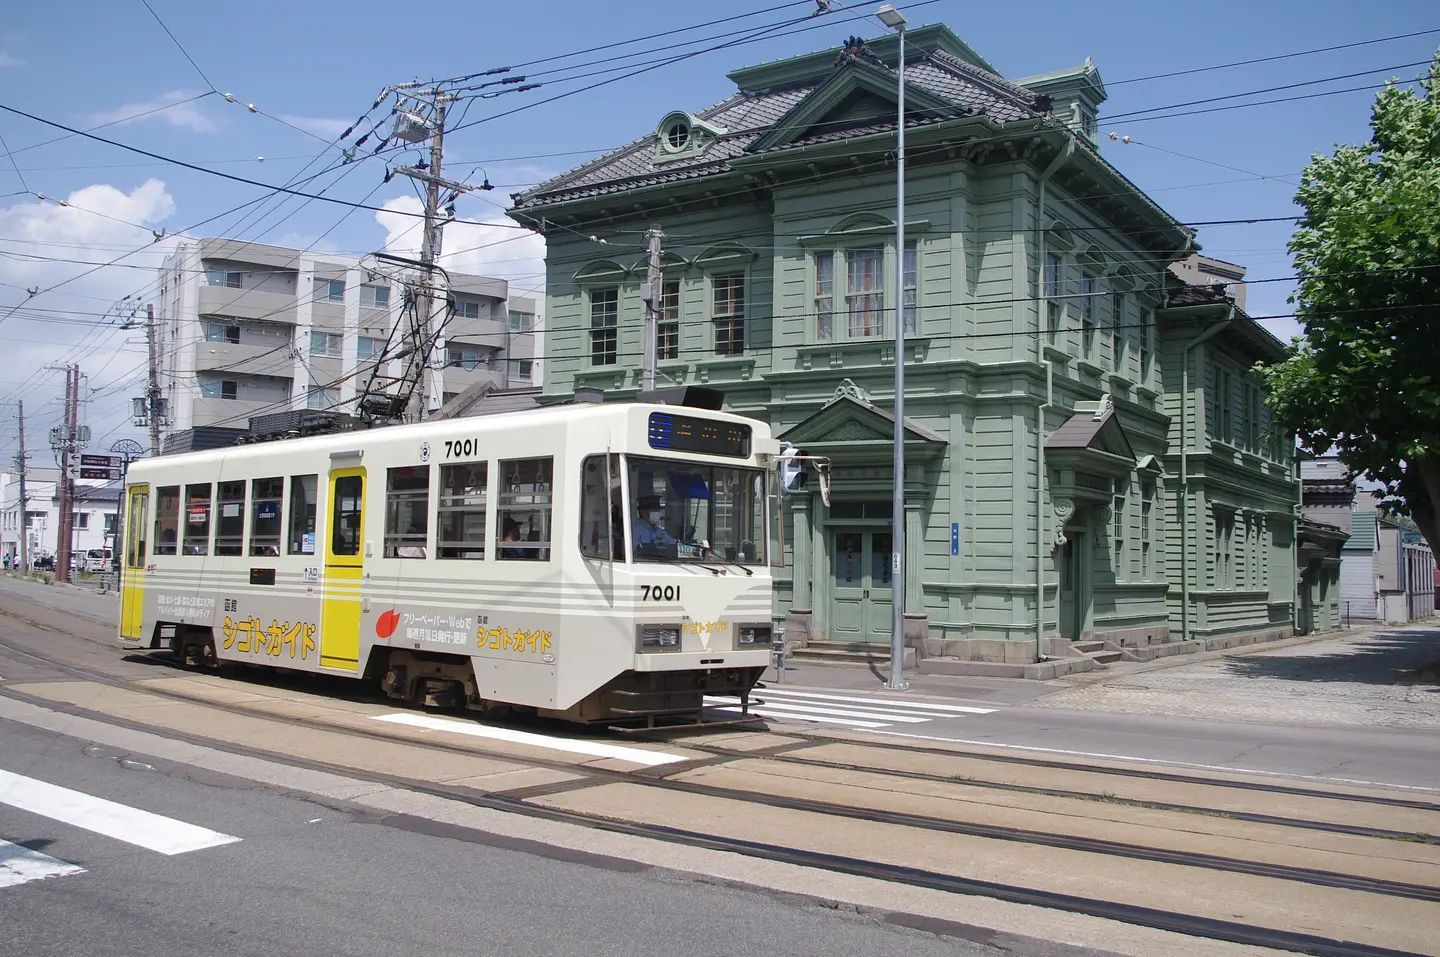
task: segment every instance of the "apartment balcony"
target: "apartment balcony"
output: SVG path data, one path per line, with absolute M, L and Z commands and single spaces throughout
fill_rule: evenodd
M 248 420 L 251 416 L 262 415 L 284 410 L 289 407 L 288 395 L 282 403 L 277 400 L 264 401 L 197 397 L 194 401 L 192 427 L 215 426 L 244 429 L 248 427 Z
M 218 371 L 287 377 L 291 374 L 294 361 L 287 342 L 264 344 L 240 344 L 227 342 L 201 341 L 195 345 L 195 368 L 197 372 Z
M 199 288 L 198 311 L 201 316 L 219 316 L 295 324 L 296 320 L 296 296 L 256 289 L 237 289 L 224 286 L 212 286 L 206 285 Z
M 451 318 L 445 327 L 444 332 L 447 341 L 460 340 L 467 344 L 504 349 L 507 344 L 508 333 L 506 320 L 501 319 L 481 318 L 467 319 L 456 316 Z

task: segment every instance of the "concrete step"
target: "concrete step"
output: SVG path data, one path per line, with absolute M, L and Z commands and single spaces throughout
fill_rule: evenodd
M 1070 647 L 1077 651 L 1087 654 L 1094 652 L 1102 652 L 1106 650 L 1104 642 L 1097 640 L 1091 640 L 1089 641 L 1077 641 L 1071 642 Z
M 1112 650 L 1105 650 L 1094 652 L 1084 652 L 1085 655 L 1100 664 L 1107 664 L 1119 661 L 1123 659 L 1123 655 L 1121 652 Z
M 854 664 L 888 664 L 890 657 L 890 646 L 880 643 L 818 642 L 812 641 L 802 647 L 790 649 L 790 658 L 819 663 Z M 913 669 L 916 665 L 916 656 L 914 648 L 905 648 L 904 653 L 904 668 Z

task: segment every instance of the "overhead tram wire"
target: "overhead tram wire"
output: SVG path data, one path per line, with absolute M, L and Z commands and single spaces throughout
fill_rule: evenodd
M 159 16 L 147 0 L 141 0 L 141 2 L 190 64 L 200 76 L 212 92 L 218 92 L 213 83 L 188 52 L 171 30 Z

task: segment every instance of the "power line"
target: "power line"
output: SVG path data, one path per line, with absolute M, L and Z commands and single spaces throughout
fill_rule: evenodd
M 148 0 L 140 0 L 182 54 L 204 81 L 212 92 L 218 92 L 214 85 L 169 28 L 153 9 Z

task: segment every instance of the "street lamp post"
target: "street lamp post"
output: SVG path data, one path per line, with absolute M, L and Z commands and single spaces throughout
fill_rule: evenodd
M 894 474 L 892 508 L 892 609 L 891 666 L 887 687 L 893 690 L 905 690 L 908 686 L 903 674 L 906 570 L 904 467 L 904 316 L 903 312 L 905 253 L 905 53 L 904 46 L 906 18 L 889 3 L 879 9 L 876 15 L 886 27 L 896 31 L 898 38 L 897 67 L 897 127 L 896 236 L 894 362 Z

